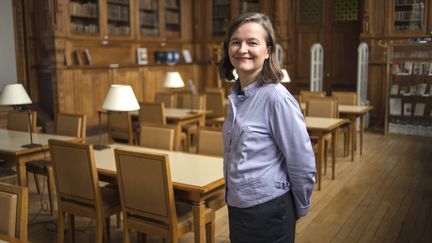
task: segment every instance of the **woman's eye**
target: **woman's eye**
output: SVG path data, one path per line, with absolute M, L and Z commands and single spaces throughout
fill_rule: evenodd
M 231 41 L 230 45 L 231 44 L 232 45 L 236 45 L 240 42 L 236 41 Z

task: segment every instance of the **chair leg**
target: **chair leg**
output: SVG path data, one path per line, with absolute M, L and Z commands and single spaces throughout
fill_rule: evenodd
M 64 243 L 64 238 L 65 220 L 65 213 L 61 210 L 59 209 L 58 213 L 58 217 L 57 234 L 57 242 L 60 243 Z
M 207 223 L 205 227 L 206 227 L 206 242 L 209 243 L 214 243 L 215 241 L 215 226 L 214 217 L 213 215 L 213 220 L 211 222 Z
M 33 173 L 34 180 L 36 188 L 38 194 L 42 193 L 41 192 L 39 184 L 38 177 L 36 173 Z
M 123 242 L 126 243 L 130 243 L 130 233 L 128 227 L 126 223 L 123 223 Z
M 327 146 L 328 142 L 326 140 L 324 143 L 324 175 L 326 175 L 327 169 L 327 161 L 328 153 Z
M 106 238 L 109 243 L 110 241 L 110 218 L 111 220 L 110 216 L 109 216 L 105 218 L 105 222 L 106 234 Z
M 75 242 L 75 226 L 74 222 L 75 216 L 72 214 L 70 213 L 68 214 L 70 223 L 71 236 L 72 242 Z
M 97 218 L 96 223 L 96 233 L 95 231 L 96 235 L 95 242 L 98 243 L 103 243 L 104 228 L 104 224 L 103 219 L 99 219 L 99 221 Z
M 50 215 L 53 215 L 54 207 L 54 199 L 55 185 L 53 172 L 53 168 L 50 166 L 48 166 L 47 169 L 48 173 L 47 173 L 48 191 L 49 200 L 50 206 Z

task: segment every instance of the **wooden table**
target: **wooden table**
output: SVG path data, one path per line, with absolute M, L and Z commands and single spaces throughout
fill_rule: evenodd
M 0 243 L 4 242 L 13 243 L 26 243 L 29 241 L 24 241 L 12 236 L 6 235 L 2 233 L 0 233 Z
M 51 134 L 33 133 L 33 142 L 36 144 L 41 144 L 41 146 L 33 148 L 26 148 L 20 147 L 24 144 L 28 144 L 30 139 L 29 136 L 29 132 L 16 131 L 4 129 L 0 129 L 0 159 L 6 160 L 6 165 L 11 167 L 16 165 L 18 177 L 18 184 L 22 186 L 27 186 L 26 162 L 38 159 L 49 157 L 48 139 L 68 140 L 72 140 L 77 139 L 72 137 L 55 135 Z
M 120 148 L 138 152 L 150 152 L 167 154 L 169 158 L 173 185 L 175 192 L 175 197 L 188 201 L 192 204 L 194 225 L 195 242 L 205 242 L 205 223 L 204 219 L 205 211 L 205 200 L 212 196 L 217 194 L 224 190 L 223 165 L 223 158 L 172 151 L 160 150 L 128 145 L 112 144 L 109 149 L 98 151 L 94 150 L 96 164 L 101 180 L 106 179 L 116 181 L 117 174 L 116 169 L 114 153 L 114 148 Z
M 338 108 L 340 117 L 349 119 L 352 123 L 351 128 L 351 159 L 353 162 L 354 158 L 354 153 L 356 146 L 356 132 L 357 126 L 356 122 L 357 118 L 360 118 L 360 155 L 362 155 L 363 140 L 364 130 L 364 115 L 368 112 L 373 109 L 373 106 L 367 106 L 345 105 L 339 105 Z
M 321 188 L 321 167 L 323 159 L 324 145 L 324 136 L 331 133 L 332 141 L 332 150 L 335 151 L 336 141 L 336 129 L 348 122 L 346 119 L 333 118 L 311 117 L 305 117 L 305 121 L 307 129 L 311 134 L 318 136 L 318 157 L 316 161 L 318 186 L 318 190 L 322 189 Z M 335 179 L 336 153 L 332 153 L 332 164 L 333 162 L 332 171 L 332 178 Z
M 166 119 L 168 124 L 173 124 L 175 127 L 175 136 L 174 149 L 179 152 L 181 144 L 181 134 L 183 126 L 189 124 L 197 123 L 201 126 L 205 126 L 205 115 L 212 113 L 208 110 L 192 110 L 194 113 L 191 114 L 191 109 L 176 108 L 165 108 L 164 110 Z M 134 111 L 130 113 L 133 120 L 138 120 L 139 113 L 138 111 Z

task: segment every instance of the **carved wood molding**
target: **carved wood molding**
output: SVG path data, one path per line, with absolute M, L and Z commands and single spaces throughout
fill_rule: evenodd
M 15 27 L 14 29 L 15 35 L 15 41 L 16 63 L 17 71 L 18 83 L 22 83 L 27 89 L 31 91 L 27 73 L 28 72 L 27 68 L 26 43 L 26 31 L 24 19 L 25 17 L 24 0 L 13 0 L 12 3 L 13 15 Z

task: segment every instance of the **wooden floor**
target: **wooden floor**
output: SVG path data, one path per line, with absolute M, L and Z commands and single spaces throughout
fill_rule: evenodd
M 393 242 L 432 242 L 432 139 L 417 137 L 389 135 L 385 136 L 380 134 L 366 133 L 363 156 L 356 153 L 354 163 L 339 155 L 336 171 L 336 180 L 331 180 L 330 170 L 323 178 L 322 191 L 315 190 L 312 196 L 312 207 L 308 215 L 297 223 L 297 229 L 296 242 Z M 43 242 L 56 242 L 55 223 L 56 216 L 49 216 L 47 211 L 41 211 L 41 204 L 46 209 L 46 197 L 40 199 L 40 195 L 36 194 L 34 187 L 30 187 L 30 213 L 29 240 L 34 243 Z M 217 212 L 216 237 L 216 243 L 229 242 L 229 237 L 226 207 Z M 86 219 L 82 219 L 77 222 L 77 242 L 93 242 L 94 222 Z M 112 226 L 111 235 L 111 242 L 122 242 L 122 231 Z M 180 242 L 193 242 L 193 234 L 186 234 Z M 155 238 L 150 238 L 148 242 L 163 242 Z

